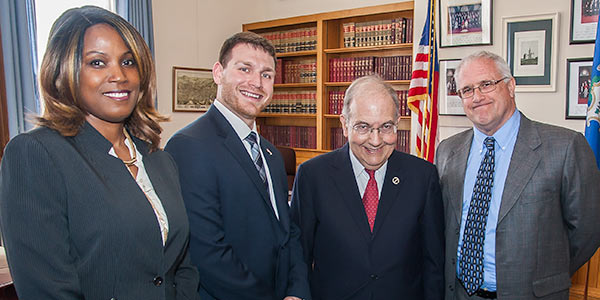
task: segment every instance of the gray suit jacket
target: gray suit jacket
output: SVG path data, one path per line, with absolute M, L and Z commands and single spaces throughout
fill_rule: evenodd
M 134 138 L 135 145 L 143 156 L 144 166 L 168 217 L 169 233 L 165 246 L 163 246 L 158 222 L 149 202 L 121 160 L 108 154 L 112 144 L 86 122 L 76 136 L 64 137 L 52 129 L 42 127 L 13 138 L 7 146 L 0 170 L 0 217 L 9 265 L 20 300 L 34 300 L 97 300 L 117 299 L 122 300 L 178 300 L 197 299 L 198 273 L 190 262 L 187 249 L 189 238 L 188 224 L 174 160 L 164 151 L 148 152 L 146 143 Z
M 520 127 L 510 164 L 501 201 L 496 234 L 496 280 L 499 300 L 540 299 L 568 299 L 571 275 L 593 255 L 600 243 L 600 174 L 589 146 L 581 134 L 567 129 L 531 121 L 522 115 Z M 473 136 L 471 129 L 444 140 L 438 147 L 436 161 L 441 181 L 446 220 L 446 255 L 445 272 L 447 300 L 457 299 L 456 290 L 461 289 L 456 280 L 456 263 L 462 206 L 463 185 L 467 162 Z

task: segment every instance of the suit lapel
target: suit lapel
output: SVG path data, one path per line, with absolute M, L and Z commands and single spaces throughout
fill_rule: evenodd
M 382 225 L 384 220 L 391 208 L 399 197 L 399 193 L 403 188 L 405 180 L 405 170 L 402 169 L 401 156 L 395 150 L 388 160 L 387 168 L 380 198 L 374 225 L 373 236 L 375 236 Z
M 461 144 L 459 144 L 457 148 L 451 150 L 447 160 L 448 162 L 443 173 L 446 173 L 448 183 L 449 201 L 449 207 L 454 213 L 457 223 L 460 224 L 462 217 L 462 209 L 464 189 L 464 180 L 467 166 L 467 162 L 473 138 L 473 130 L 471 129 L 466 135 Z
M 245 147 L 233 128 L 221 113 L 216 108 L 211 107 L 207 113 L 207 117 L 210 117 L 215 125 L 216 129 L 216 134 L 222 138 L 224 147 L 228 150 L 254 184 L 265 202 L 270 207 L 272 207 L 266 190 L 257 170 Z
M 512 155 L 504 187 L 498 220 L 498 225 L 517 201 L 521 193 L 533 175 L 541 159 L 540 154 L 535 151 L 541 144 L 541 139 L 537 131 L 532 125 L 532 121 L 521 115 L 520 128 Z
M 289 216 L 287 212 L 286 206 L 288 206 L 287 200 L 288 196 L 287 193 L 282 193 L 281 191 L 287 192 L 287 186 L 283 187 L 278 177 L 278 170 L 283 168 L 280 161 L 275 158 L 273 153 L 278 150 L 269 148 L 261 135 L 261 148 L 270 171 L 271 179 L 273 186 L 273 190 L 277 207 L 279 218 L 280 223 L 283 229 L 287 232 L 289 227 Z M 269 198 L 268 204 L 272 207 L 272 206 Z
M 350 160 L 348 144 L 340 149 L 335 151 L 335 157 L 331 166 L 332 172 L 332 180 L 336 188 L 340 194 L 342 200 L 348 208 L 352 217 L 357 224 L 361 234 L 365 238 L 366 242 L 370 242 L 372 238 L 367 218 L 360 194 L 357 185 L 355 177 Z

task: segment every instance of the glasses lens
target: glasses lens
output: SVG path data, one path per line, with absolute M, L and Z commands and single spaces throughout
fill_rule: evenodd
M 493 81 L 485 81 L 480 84 L 480 89 L 483 93 L 487 93 L 492 91 L 495 89 L 496 83 Z
M 460 94 L 461 98 L 469 98 L 473 96 L 474 94 L 474 89 L 470 87 L 466 87 L 461 90 L 460 89 Z
M 381 134 L 385 134 L 386 135 L 394 133 L 396 128 L 393 124 L 384 124 L 383 126 L 379 128 Z

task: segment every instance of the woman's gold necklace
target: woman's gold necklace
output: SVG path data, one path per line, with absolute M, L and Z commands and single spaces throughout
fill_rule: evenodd
M 125 160 L 121 159 L 126 166 L 129 167 L 134 166 L 137 161 L 137 157 L 136 153 L 135 146 L 130 136 L 125 128 L 123 128 L 123 131 L 126 138 L 126 141 L 129 142 L 131 149 L 133 149 L 133 156 L 131 160 Z

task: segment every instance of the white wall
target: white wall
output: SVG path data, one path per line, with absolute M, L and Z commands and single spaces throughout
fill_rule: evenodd
M 258 0 L 253 1 L 235 0 L 177 0 L 173 1 L 153 1 L 159 108 L 160 112 L 171 116 L 172 121 L 163 125 L 163 144 L 177 130 L 197 118 L 199 113 L 172 113 L 172 66 L 211 68 L 217 57 L 222 42 L 230 35 L 241 30 L 241 24 L 246 23 L 315 13 L 398 2 L 386 0 Z M 493 45 L 450 48 L 439 48 L 440 59 L 460 58 L 470 53 L 483 49 L 502 55 L 502 17 L 560 12 L 556 92 L 546 93 L 517 93 L 517 106 L 529 118 L 566 127 L 580 131 L 584 129 L 584 120 L 565 120 L 566 58 L 591 57 L 593 53 L 593 44 L 569 45 L 570 0 L 495 0 L 493 4 Z M 470 122 L 464 117 L 440 116 L 440 137 L 444 138 L 458 131 L 471 126 Z M 415 0 L 415 41 L 420 37 L 427 7 L 427 0 Z

